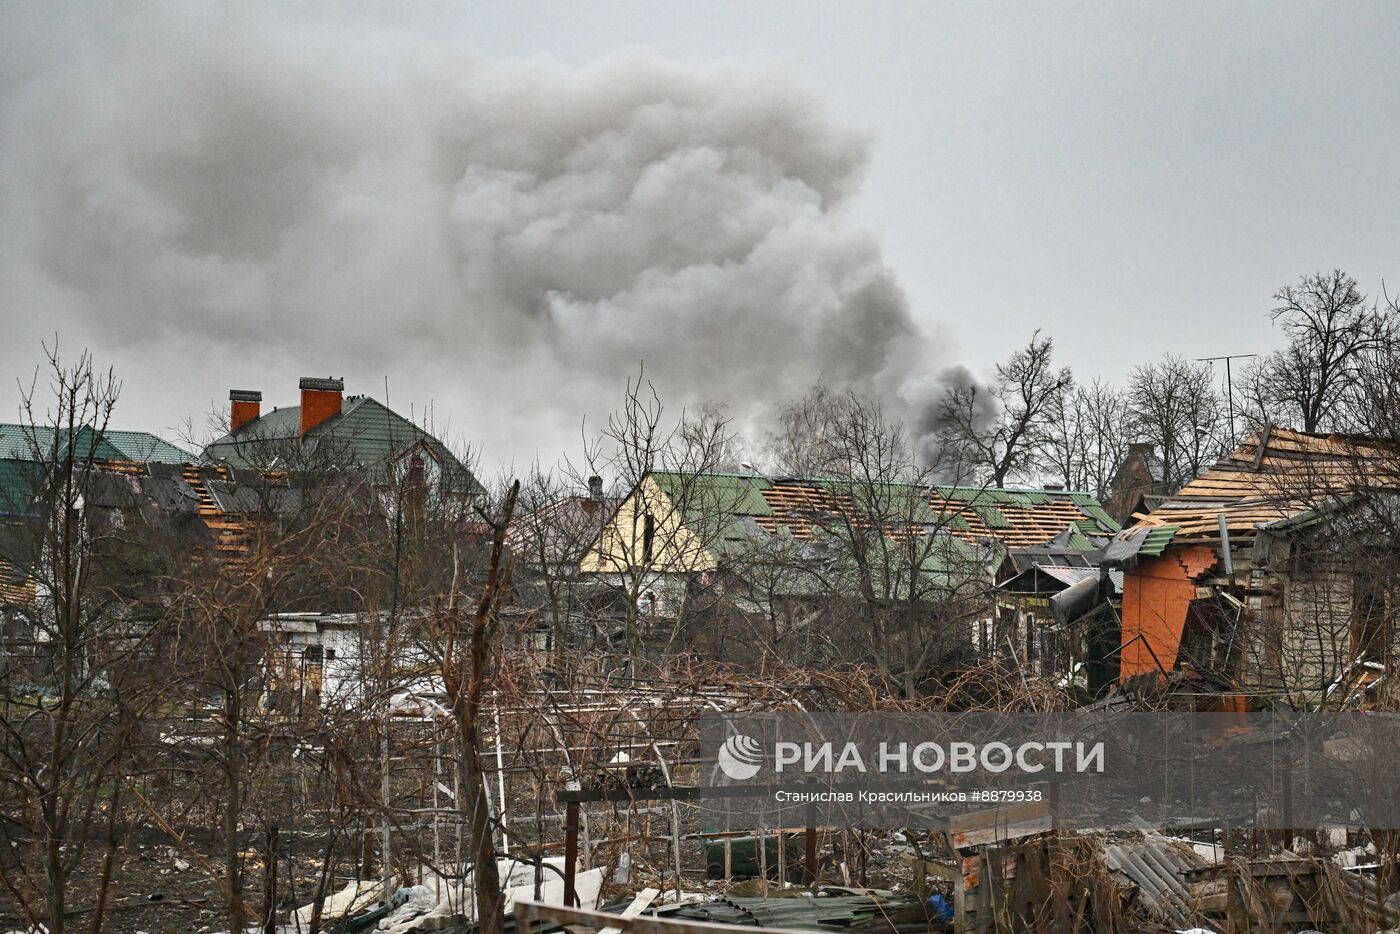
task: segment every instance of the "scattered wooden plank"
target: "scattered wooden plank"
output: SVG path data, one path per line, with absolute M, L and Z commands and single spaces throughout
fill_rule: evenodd
M 635 918 L 645 910 L 660 893 L 658 888 L 645 888 L 637 893 L 633 900 L 623 911 L 620 916 L 621 919 L 628 920 Z M 599 934 L 621 934 L 622 927 L 605 927 L 599 931 Z

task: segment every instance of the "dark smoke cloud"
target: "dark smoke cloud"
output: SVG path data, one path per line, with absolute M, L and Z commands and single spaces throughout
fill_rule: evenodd
M 377 392 L 392 373 L 397 400 L 431 398 L 460 434 L 482 440 L 490 457 L 553 455 L 577 437 L 578 418 L 609 407 L 641 358 L 669 403 L 726 402 L 742 427 L 818 380 L 877 394 L 911 416 L 938 391 L 939 345 L 919 330 L 874 237 L 853 225 L 845 210 L 867 164 L 867 141 L 832 124 L 808 95 L 769 72 L 684 64 L 636 51 L 579 68 L 542 60 L 485 64 L 461 48 L 396 31 L 231 5 L 69 10 L 16 4 L 3 14 L 0 182 L 5 317 L 44 311 L 34 334 L 61 328 L 122 361 L 149 361 L 149 370 L 124 372 L 129 386 L 158 379 L 177 392 L 135 394 L 157 408 L 175 399 L 196 411 L 231 385 L 264 389 L 272 401 L 292 402 L 291 375 L 344 373 L 350 390 Z M 10 345 L 3 362 L 15 368 L 33 361 L 38 347 Z

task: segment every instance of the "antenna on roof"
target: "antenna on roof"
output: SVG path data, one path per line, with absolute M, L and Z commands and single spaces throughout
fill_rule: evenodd
M 1236 359 L 1256 358 L 1259 354 L 1240 354 L 1238 355 L 1227 355 L 1204 358 L 1197 358 L 1198 362 L 1215 362 L 1224 359 L 1226 366 L 1228 412 L 1230 435 L 1230 443 L 1234 444 L 1236 439 L 1233 401 L 1231 367 L 1231 360 Z

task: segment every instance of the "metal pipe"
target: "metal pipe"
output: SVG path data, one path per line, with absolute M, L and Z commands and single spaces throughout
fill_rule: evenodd
M 1226 577 L 1233 577 L 1233 565 L 1230 540 L 1226 513 L 1222 511 L 1218 515 L 1219 530 L 1221 541 L 1221 550 L 1224 563 Z

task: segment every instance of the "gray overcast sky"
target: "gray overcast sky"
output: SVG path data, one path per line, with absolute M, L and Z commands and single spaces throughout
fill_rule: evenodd
M 200 415 L 235 385 L 264 389 L 271 405 L 294 402 L 295 375 L 331 372 L 376 395 L 390 374 L 398 408 L 431 400 L 458 436 L 485 441 L 488 462 L 554 455 L 607 380 L 570 374 L 569 351 L 607 358 L 619 384 L 630 355 L 691 332 L 636 326 L 685 284 L 685 302 L 721 304 L 739 287 L 763 294 L 764 276 L 801 277 L 789 260 L 701 287 L 688 275 L 637 299 L 647 269 L 696 268 L 667 254 L 600 283 L 584 250 L 571 277 L 476 290 L 472 234 L 449 231 L 452 286 L 411 295 L 416 312 L 395 308 L 396 287 L 372 296 L 388 329 L 400 318 L 427 348 L 459 332 L 435 330 L 440 305 L 473 300 L 549 304 L 551 354 L 494 351 L 547 339 L 499 328 L 456 359 L 479 375 L 457 392 L 454 371 L 389 355 L 378 370 L 374 336 L 358 333 L 333 354 L 298 352 L 297 309 L 253 293 L 315 288 L 365 264 L 353 238 L 339 252 L 261 263 L 258 227 L 237 218 L 194 251 L 202 199 L 215 219 L 238 213 L 248 194 L 228 182 L 230 163 L 285 179 L 284 163 L 221 141 L 227 160 L 211 168 L 170 142 L 208 135 L 198 116 L 215 108 L 287 108 L 272 128 L 239 111 L 262 139 L 325 117 L 326 125 L 271 148 L 301 157 L 327 137 L 379 151 L 403 111 L 437 87 L 427 62 L 447 48 L 474 58 L 456 83 L 483 83 L 513 103 L 491 110 L 464 91 L 462 133 L 472 154 L 451 178 L 452 214 L 470 232 L 495 224 L 506 207 L 481 205 L 480 191 L 509 182 L 511 159 L 529 161 L 558 141 L 531 139 L 532 125 L 566 121 L 613 81 L 664 85 L 659 98 L 724 97 L 714 117 L 681 132 L 743 164 L 747 188 L 786 225 L 800 217 L 811 252 L 832 258 L 811 306 L 830 306 L 827 344 L 786 348 L 794 354 L 826 354 L 841 346 L 840 316 L 874 314 L 851 333 L 879 332 L 894 346 L 908 330 L 899 301 L 869 298 L 886 287 L 878 256 L 903 291 L 930 371 L 959 363 L 980 373 L 1041 326 L 1079 376 L 1121 379 L 1134 364 L 1170 352 L 1192 356 L 1267 351 L 1277 344 L 1265 317 L 1273 290 L 1304 272 L 1341 265 L 1371 293 L 1400 283 L 1400 188 L 1395 179 L 1400 136 L 1400 4 L 1172 4 L 804 3 L 524 3 L 361 6 L 353 13 L 263 8 L 228 25 L 210 6 L 191 14 L 160 6 L 94 26 L 84 8 L 4 4 L 0 46 L 7 189 L 0 207 L 7 253 L 0 305 L 9 333 L 0 362 L 12 374 L 33 366 L 39 337 L 56 329 L 117 365 L 128 383 L 123 427 L 170 428 L 185 414 Z M 131 277 L 154 253 L 124 252 L 136 237 L 123 221 L 134 182 L 74 183 L 92 172 L 106 179 L 145 159 L 165 178 L 190 176 L 182 190 L 138 197 L 145 234 L 171 212 L 181 233 L 150 248 L 182 250 L 181 263 L 152 282 Z M 761 364 L 721 347 L 656 367 L 688 368 L 680 396 L 712 384 L 753 396 L 765 384 L 739 374 Z M 539 188 L 509 227 L 512 244 L 566 230 L 590 197 Z M 838 378 L 919 404 L 920 366 L 891 352 Z M 143 294 L 217 276 L 201 327 L 183 332 L 177 314 L 143 313 Z M 498 385 L 560 372 L 520 407 L 486 418 L 473 410 Z M 333 218 L 383 196 L 375 183 L 345 181 L 347 160 L 327 157 L 339 193 Z M 703 71 L 695 80 L 653 64 L 600 73 L 590 67 L 647 53 Z M 416 180 L 442 172 L 444 156 L 434 148 L 391 199 L 435 198 Z M 784 369 L 779 393 L 840 370 L 840 361 Z M 607 321 L 637 337 L 594 347 L 576 322 Z M 248 94 L 228 93 L 237 61 L 267 56 Z M 137 94 L 163 95 L 173 83 L 181 96 L 130 118 L 119 116 Z M 771 113 L 778 142 L 720 128 L 736 120 L 756 135 L 754 114 Z M 706 197 L 731 207 L 732 187 L 698 194 L 686 225 L 703 223 Z M 762 312 L 738 307 L 694 327 L 706 334 Z M 303 302 L 354 305 L 376 280 Z M 74 207 L 97 214 L 75 232 L 50 217 Z M 298 230 L 297 198 L 287 196 L 276 238 Z M 727 266 L 740 249 L 724 233 L 708 266 Z M 550 162 L 575 168 L 597 154 L 584 146 Z M 666 204 L 699 186 L 675 172 Z M 258 314 L 260 331 L 240 333 L 229 318 Z M 420 244 L 396 253 L 395 271 L 425 254 Z M 531 418 L 549 425 L 520 438 L 510 425 Z M 492 141 L 483 155 L 471 127 L 488 124 Z M 439 270 L 425 259 L 412 282 L 431 281 Z M 326 87 L 344 88 L 345 100 L 319 104 Z M 373 120 L 351 127 L 357 97 Z M 450 105 L 417 122 L 441 128 Z M 490 255 L 498 267 L 538 254 Z M 143 141 L 107 164 L 128 137 Z M 620 111 L 634 128 L 645 108 Z M 324 236 L 321 215 L 302 236 Z M 75 256 L 53 245 L 85 240 Z M 815 102 L 815 119 L 791 95 Z
M 476 10 L 468 20 L 444 11 L 444 28 L 466 28 L 486 55 L 511 56 L 547 53 L 581 62 L 631 43 L 685 58 L 771 61 L 789 70 L 826 102 L 838 120 L 874 138 L 868 179 L 855 207 L 863 223 L 877 232 L 917 314 L 944 322 L 974 367 L 998 358 L 1037 325 L 1058 336 L 1061 353 L 1077 370 L 1117 378 L 1152 349 L 1198 356 L 1268 350 L 1273 340 L 1262 326 L 1274 289 L 1313 269 L 1342 265 L 1371 290 L 1400 279 L 1400 9 L 1396 3 L 1057 3 L 509 4 Z

